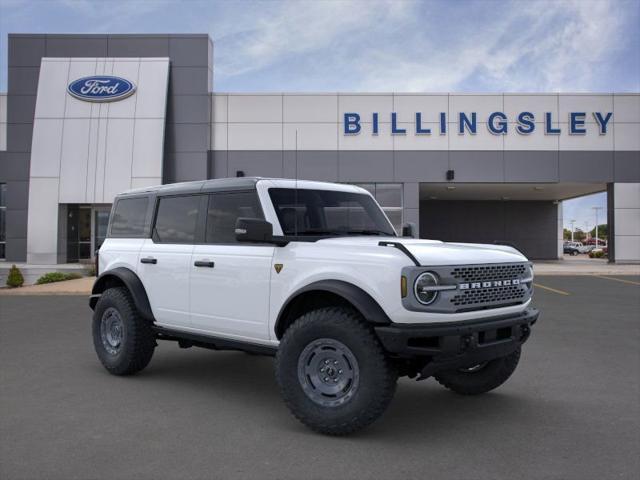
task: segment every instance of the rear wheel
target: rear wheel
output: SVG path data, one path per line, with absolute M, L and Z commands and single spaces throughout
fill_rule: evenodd
M 94 347 L 99 358 L 104 367 L 111 373 L 117 375 L 129 375 L 137 372 L 145 368 L 151 359 L 155 348 L 155 339 L 149 323 L 140 316 L 127 289 L 121 287 L 107 289 L 99 299 L 94 310 L 92 329 Z
M 457 393 L 465 395 L 475 395 L 485 393 L 498 387 L 504 383 L 512 374 L 515 370 L 518 364 L 521 352 L 520 348 L 509 355 L 480 364 L 460 369 L 438 373 L 434 377 L 440 384 Z
M 300 317 L 284 334 L 276 358 L 276 374 L 278 383 L 286 404 L 298 420 L 317 432 L 332 435 L 345 435 L 364 428 L 382 415 L 392 398 L 396 387 L 397 373 L 392 363 L 388 360 L 373 333 L 355 311 L 346 308 L 331 307 L 312 311 Z

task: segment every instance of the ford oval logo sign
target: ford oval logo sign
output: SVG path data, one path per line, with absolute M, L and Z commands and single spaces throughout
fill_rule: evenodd
M 105 102 L 121 100 L 133 94 L 136 88 L 133 83 L 121 77 L 109 76 L 91 76 L 78 79 L 69 84 L 68 89 L 69 94 L 81 100 L 93 102 Z

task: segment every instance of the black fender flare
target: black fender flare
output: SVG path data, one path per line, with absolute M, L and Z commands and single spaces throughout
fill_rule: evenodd
M 134 303 L 138 311 L 145 320 L 154 321 L 154 318 L 146 291 L 139 277 L 130 269 L 123 267 L 119 267 L 114 269 L 106 271 L 99 276 L 94 283 L 89 303 L 90 306 L 93 310 L 100 296 L 106 289 L 112 280 L 117 279 L 117 283 L 122 283 L 129 291 L 134 301 Z
M 359 287 L 346 281 L 336 280 L 322 280 L 307 285 L 301 288 L 290 295 L 280 310 L 274 328 L 276 335 L 280 338 L 283 332 L 281 332 L 282 324 L 286 319 L 288 309 L 297 298 L 301 295 L 308 292 L 317 291 L 330 293 L 339 296 L 354 306 L 354 308 L 360 312 L 366 321 L 381 325 L 389 325 L 391 321 L 380 305 L 365 291 Z

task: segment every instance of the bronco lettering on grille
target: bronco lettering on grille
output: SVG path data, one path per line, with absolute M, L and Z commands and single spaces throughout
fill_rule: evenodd
M 510 279 L 508 280 L 498 280 L 478 282 L 466 283 L 461 283 L 457 286 L 461 290 L 465 290 L 486 288 L 501 287 L 505 286 L 520 285 L 520 279 Z

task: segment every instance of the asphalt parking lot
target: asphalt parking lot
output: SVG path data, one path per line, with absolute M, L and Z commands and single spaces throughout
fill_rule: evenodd
M 0 297 L 0 479 L 172 479 L 176 478 L 263 479 L 441 478 L 462 479 L 590 479 L 637 478 L 640 470 L 640 277 L 559 277 L 538 277 L 535 304 L 542 313 L 513 378 L 501 388 L 478 398 L 461 397 L 447 391 L 431 380 L 420 383 L 402 378 L 394 401 L 382 419 L 360 434 L 345 439 L 315 435 L 296 421 L 281 402 L 274 380 L 272 359 L 233 352 L 216 352 L 194 348 L 182 351 L 173 343 L 161 343 L 149 367 L 137 376 L 126 378 L 110 376 L 100 365 L 92 349 L 87 298 L 74 296 Z

